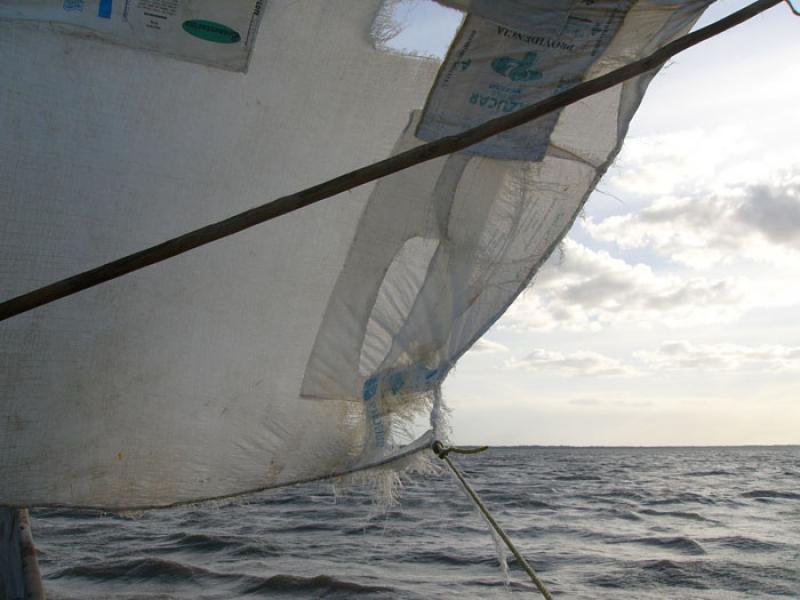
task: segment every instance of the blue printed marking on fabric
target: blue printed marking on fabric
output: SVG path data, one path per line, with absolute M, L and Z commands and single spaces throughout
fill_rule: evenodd
M 378 388 L 378 380 L 375 376 L 371 378 L 366 380 L 363 385 L 362 397 L 364 401 L 371 400 L 376 395 Z
M 379 387 L 379 379 L 376 377 L 371 377 L 364 382 L 362 392 L 362 397 L 366 408 L 367 414 L 371 423 L 376 447 L 385 447 L 385 429 L 380 411 L 378 407 L 376 397 Z
M 538 56 L 536 52 L 526 52 L 524 56 L 519 60 L 509 56 L 498 57 L 491 62 L 491 67 L 495 72 L 504 76 L 515 82 L 525 82 L 538 80 L 543 77 L 542 72 L 534 68 L 534 66 L 538 60 Z
M 82 12 L 83 8 L 84 0 L 63 0 L 63 10 L 67 12 Z
M 100 0 L 98 11 L 98 17 L 103 18 L 110 19 L 112 11 L 112 4 L 113 0 Z
M 396 394 L 401 391 L 405 384 L 405 377 L 403 373 L 399 372 L 395 372 L 389 376 L 389 382 L 390 388 L 393 394 Z

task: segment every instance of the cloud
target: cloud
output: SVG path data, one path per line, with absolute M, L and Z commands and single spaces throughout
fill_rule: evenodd
M 505 323 L 514 328 L 545 331 L 561 327 L 571 330 L 598 330 L 607 325 L 620 322 L 648 326 L 656 323 L 674 327 L 733 321 L 747 308 L 746 279 L 731 277 L 713 280 L 697 277 L 687 279 L 672 275 L 657 275 L 649 266 L 642 264 L 631 265 L 602 251 L 591 250 L 572 240 L 564 240 L 561 256 L 550 260 L 541 270 L 530 289 L 509 309 Z
M 535 349 L 522 359 L 511 359 L 506 362 L 506 367 L 512 369 L 573 376 L 633 376 L 671 371 L 779 373 L 800 371 L 800 346 L 766 345 L 750 346 L 735 344 L 697 344 L 684 340 L 664 341 L 657 349 L 633 352 L 633 360 L 626 362 L 592 351 L 581 351 L 565 353 L 543 349 Z M 643 400 L 616 400 L 611 403 L 627 406 L 650 406 L 651 402 Z M 581 405 L 596 405 L 601 402 L 596 397 L 570 399 L 570 404 Z
M 750 346 L 735 344 L 697 344 L 684 340 L 664 341 L 656 350 L 644 350 L 633 353 L 633 360 L 626 362 L 592 351 L 581 351 L 566 353 L 537 348 L 521 359 L 506 360 L 505 368 L 573 376 L 633 376 L 671 371 L 784 373 L 800 371 L 800 346 L 766 345 Z M 595 398 L 573 398 L 569 403 L 579 405 L 597 405 L 600 401 Z M 649 406 L 651 402 L 640 400 L 618 400 L 613 403 L 628 406 Z
M 795 263 L 800 255 L 800 174 L 773 185 L 753 185 L 721 193 L 710 193 L 695 197 L 663 197 L 639 212 L 607 218 L 598 222 L 588 218 L 584 225 L 589 234 L 597 240 L 614 243 L 623 249 L 648 248 L 666 258 L 696 268 L 705 268 L 720 263 L 731 263 L 747 259 L 774 264 Z
M 507 346 L 481 337 L 470 349 L 469 352 L 476 354 L 501 353 L 510 351 Z
M 577 397 L 568 400 L 568 404 L 575 406 L 590 407 L 594 407 L 603 406 L 604 408 L 613 407 L 621 407 L 626 410 L 633 409 L 654 407 L 655 403 L 650 400 L 614 399 L 603 399 L 592 397 Z
M 775 107 L 768 119 L 762 118 L 757 126 L 750 122 L 736 122 L 735 118 L 722 119 L 726 124 L 700 127 L 634 137 L 627 139 L 619 156 L 610 170 L 605 182 L 623 193 L 631 193 L 639 197 L 653 197 L 690 194 L 697 189 L 719 191 L 729 187 L 739 187 L 755 181 L 763 181 L 783 169 L 800 167 L 796 156 L 794 140 L 786 131 L 786 124 L 796 118 L 796 110 L 788 103 Z
M 615 400 L 611 402 L 614 405 L 623 407 L 628 408 L 646 408 L 650 407 L 655 406 L 654 402 L 650 400 Z
M 570 405 L 585 406 L 596 406 L 602 403 L 596 398 L 573 398 L 568 401 Z
M 628 139 L 609 176 L 609 182 L 617 189 L 639 195 L 658 196 L 690 191 L 699 187 L 709 189 L 723 182 L 741 181 L 741 171 L 731 167 L 751 163 L 759 145 L 758 140 L 749 135 L 743 129 L 729 126 L 712 130 L 694 129 Z
M 732 344 L 696 344 L 686 341 L 669 341 L 664 343 L 655 351 L 642 351 L 635 353 L 635 357 L 650 369 L 658 371 L 669 370 L 736 371 L 782 372 L 800 370 L 800 347 L 791 347 L 776 345 L 747 346 Z
M 748 224 L 761 234 L 764 239 L 774 244 L 788 245 L 795 250 L 800 249 L 800 177 L 797 182 L 778 187 L 771 188 L 764 185 L 751 187 L 748 194 L 738 208 L 736 218 L 739 222 Z
M 568 354 L 541 349 L 536 349 L 521 359 L 512 359 L 506 362 L 507 368 L 534 371 L 547 371 L 565 375 L 610 376 L 622 376 L 637 375 L 637 370 L 615 359 L 595 352 L 581 351 Z

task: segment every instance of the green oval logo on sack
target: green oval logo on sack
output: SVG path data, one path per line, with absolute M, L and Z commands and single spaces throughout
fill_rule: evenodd
M 491 66 L 494 71 L 511 79 L 512 81 L 519 82 L 533 81 L 541 79 L 543 75 L 540 71 L 534 68 L 534 65 L 537 61 L 537 53 L 528 51 L 522 59 L 517 59 L 507 56 L 497 58 L 492 61 Z
M 184 31 L 191 35 L 210 42 L 226 44 L 238 43 L 241 39 L 240 34 L 234 30 L 222 24 L 206 20 L 188 20 L 183 23 L 182 27 Z

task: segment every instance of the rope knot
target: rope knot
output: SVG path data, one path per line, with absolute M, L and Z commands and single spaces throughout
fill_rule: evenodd
M 548 590 L 502 528 L 493 517 L 476 492 L 466 480 L 460 471 L 448 456 L 452 452 L 463 454 L 476 454 L 487 450 L 488 446 L 469 448 L 447 447 L 439 440 L 435 440 L 431 446 L 431 450 L 441 459 L 445 461 L 461 485 L 463 489 L 490 526 L 509 549 L 542 595 L 547 600 L 553 600 Z
M 456 446 L 446 447 L 441 441 L 437 440 L 432 443 L 431 449 L 439 458 L 443 459 L 448 456 L 448 454 L 452 452 L 460 454 L 477 454 L 488 450 L 488 446 L 483 446 L 471 448 L 454 447 Z

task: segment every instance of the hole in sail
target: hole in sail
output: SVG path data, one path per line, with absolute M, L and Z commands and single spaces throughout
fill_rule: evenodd
M 398 252 L 387 270 L 378 292 L 377 297 L 368 321 L 359 360 L 359 371 L 362 376 L 372 375 L 379 367 L 390 351 L 394 338 L 406 321 L 426 278 L 429 266 L 439 244 L 439 240 L 420 237 L 408 239 Z
M 443 6 L 432 0 L 384 0 L 375 17 L 370 33 L 372 39 L 377 49 L 409 56 L 443 59 L 464 17 L 464 12 Z

